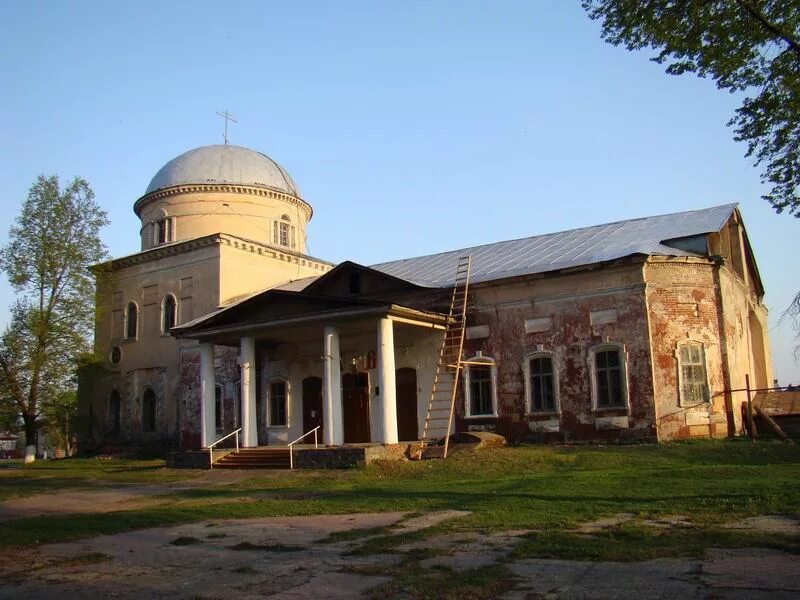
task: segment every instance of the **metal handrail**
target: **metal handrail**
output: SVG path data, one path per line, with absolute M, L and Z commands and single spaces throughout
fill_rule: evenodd
M 290 469 L 293 469 L 293 446 L 298 442 L 304 438 L 314 432 L 314 441 L 315 449 L 319 448 L 318 447 L 318 437 L 317 430 L 319 430 L 321 426 L 318 426 L 313 429 L 305 433 L 287 445 L 290 451 Z
M 213 470 L 213 447 L 230 437 L 236 434 L 236 451 L 240 450 L 239 449 L 239 438 L 237 434 L 242 431 L 242 428 L 239 428 L 217 440 L 211 444 L 207 446 L 209 453 L 209 468 Z

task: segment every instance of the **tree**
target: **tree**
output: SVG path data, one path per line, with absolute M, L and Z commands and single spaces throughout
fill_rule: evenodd
M 734 130 L 734 140 L 747 143 L 746 156 L 754 159 L 755 165 L 762 167 L 761 182 L 772 187 L 763 197 L 781 214 L 784 210 L 800 219 L 800 0 L 581 0 L 582 5 L 592 19 L 602 21 L 602 38 L 615 46 L 623 45 L 630 50 L 650 48 L 659 52 L 650 60 L 667 65 L 666 73 L 678 75 L 688 72 L 713 79 L 719 88 L 744 94 L 742 103 L 728 123 Z M 800 333 L 800 291 L 784 314 L 792 319 Z M 800 356 L 800 343 L 795 352 Z
M 580 0 L 591 18 L 602 22 L 602 38 L 614 45 L 623 45 L 630 50 L 650 48 L 658 52 L 651 60 L 667 65 L 666 73 L 678 75 L 689 72 L 714 79 L 718 88 L 745 94 L 742 103 L 728 123 L 734 130 L 734 140 L 747 143 L 746 156 L 754 159 L 755 165 L 762 167 L 761 181 L 771 187 L 763 197 L 780 213 L 785 210 L 800 218 L 800 35 L 800 1 L 792 0 Z
M 26 462 L 34 461 L 37 435 L 43 415 L 54 410 L 66 393 L 74 389 L 76 359 L 89 349 L 93 322 L 94 279 L 86 268 L 107 258 L 106 250 L 99 238 L 99 232 L 107 222 L 106 214 L 94 200 L 94 194 L 85 180 L 76 178 L 61 191 L 57 176 L 40 176 L 31 188 L 14 227 L 10 229 L 9 243 L 0 250 L 0 267 L 6 274 L 17 295 L 9 324 L 0 339 L 0 401 L 11 405 L 23 422 L 26 436 Z

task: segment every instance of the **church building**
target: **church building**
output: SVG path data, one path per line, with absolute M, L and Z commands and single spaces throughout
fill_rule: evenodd
M 94 443 L 161 443 L 183 449 L 201 449 L 240 427 L 243 446 L 284 445 L 318 426 L 325 445 L 410 443 L 421 437 L 459 258 L 471 255 L 472 266 L 466 318 L 465 366 L 458 385 L 455 431 L 489 430 L 514 440 L 660 440 L 741 434 L 743 394 L 730 394 L 749 377 L 753 388 L 768 387 L 772 377 L 762 284 L 739 210 L 734 204 L 581 228 L 368 266 L 346 262 L 337 265 L 306 255 L 306 227 L 314 212 L 285 170 L 263 153 L 229 144 L 197 148 L 172 159 L 159 170 L 133 208 L 141 223 L 141 251 L 94 267 L 98 275 L 95 348 L 104 365 L 82 389 L 80 408 Z

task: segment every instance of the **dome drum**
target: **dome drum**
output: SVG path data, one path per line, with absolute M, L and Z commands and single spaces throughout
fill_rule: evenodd
M 142 249 L 213 233 L 226 233 L 249 239 L 274 243 L 279 238 L 280 216 L 286 214 L 291 215 L 291 231 L 296 233 L 291 244 L 279 244 L 301 252 L 305 250 L 305 227 L 312 214 L 312 207 L 300 198 L 296 186 L 287 172 L 267 155 L 243 147 L 227 145 L 212 145 L 191 150 L 169 161 L 154 176 L 142 197 L 135 202 L 133 209 L 142 222 Z

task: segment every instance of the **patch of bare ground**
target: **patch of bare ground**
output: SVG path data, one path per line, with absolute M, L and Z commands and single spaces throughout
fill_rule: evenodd
M 195 478 L 181 481 L 150 484 L 127 484 L 115 482 L 112 488 L 102 483 L 79 482 L 85 489 L 66 489 L 58 490 L 57 494 L 45 493 L 9 499 L 0 502 L 0 522 L 13 519 L 71 514 L 94 514 L 141 508 L 158 502 L 161 495 L 196 489 L 229 485 L 252 476 L 250 473 L 217 470 L 207 472 Z
M 348 545 L 318 543 L 335 533 L 361 529 L 385 529 L 401 521 L 406 513 L 391 513 L 268 518 L 193 523 L 169 528 L 147 529 L 67 543 L 52 544 L 17 552 L 13 561 L 5 560 L 0 567 L 0 598 L 92 598 L 103 597 L 126 598 L 172 598 L 177 597 L 224 598 L 234 594 L 239 598 L 259 598 L 273 595 L 278 598 L 309 598 L 318 596 L 355 598 L 374 586 L 387 582 L 392 577 L 383 574 L 399 562 L 398 555 L 377 554 L 357 557 L 343 555 Z M 454 515 L 434 513 L 418 523 L 420 527 L 439 522 Z
M 465 516 L 464 511 L 440 511 L 419 515 L 400 512 L 207 521 L 166 528 L 148 529 L 26 549 L 0 559 L 0 599 L 37 598 L 50 599 L 143 598 L 194 598 L 201 600 L 235 597 L 245 599 L 270 597 L 280 600 L 331 598 L 439 597 L 502 598 L 513 600 L 533 598 L 793 598 L 800 592 L 800 556 L 772 549 L 746 548 L 731 550 L 710 549 L 700 558 L 671 557 L 635 562 L 561 560 L 517 557 L 514 549 L 537 533 L 528 530 L 444 533 L 429 530 L 447 520 Z M 627 513 L 593 521 L 571 530 L 572 534 L 594 538 L 621 527 L 651 527 L 656 533 L 669 526 L 684 531 L 692 524 L 682 515 L 645 519 Z M 762 517 L 738 522 L 740 526 L 791 534 L 799 524 L 792 519 Z M 377 550 L 353 553 L 353 548 L 372 548 Z

